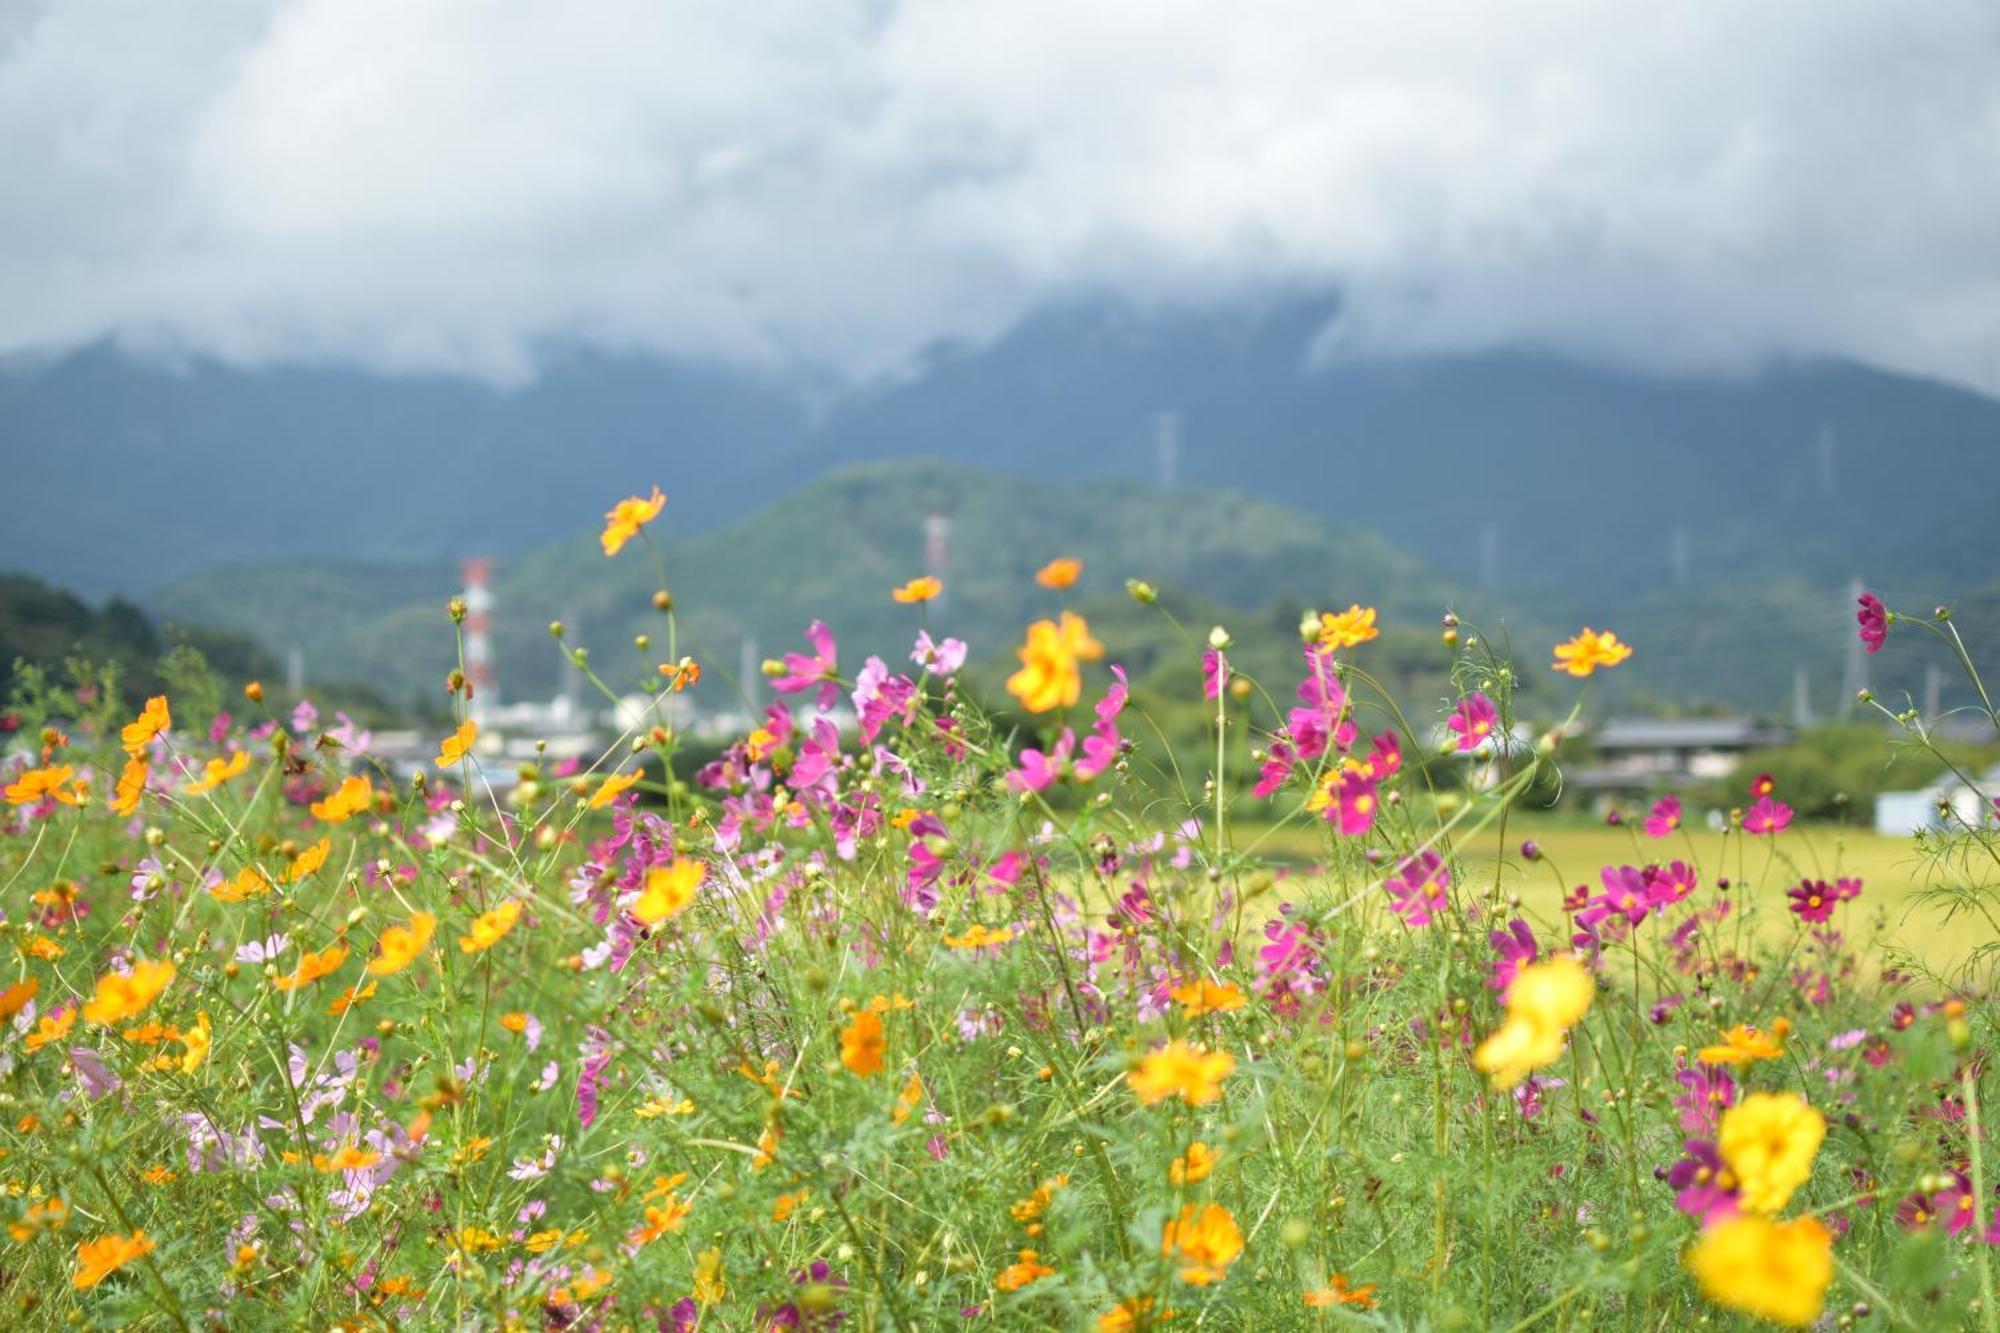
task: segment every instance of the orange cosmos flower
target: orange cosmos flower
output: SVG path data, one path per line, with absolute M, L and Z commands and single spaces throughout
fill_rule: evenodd
M 518 920 L 522 910 L 520 900 L 510 899 L 504 901 L 491 910 L 475 918 L 468 934 L 459 937 L 459 947 L 467 954 L 480 952 L 490 948 L 510 932 Z
M 315 1169 L 328 1173 L 350 1170 L 368 1169 L 381 1161 L 381 1153 L 362 1148 L 354 1144 L 346 1144 L 333 1154 L 315 1154 L 312 1160 Z
M 35 803 L 47 798 L 72 806 L 79 804 L 80 793 L 70 787 L 74 772 L 73 766 L 61 765 L 52 767 L 27 770 L 3 790 L 8 803 L 17 805 Z
M 166 696 L 150 696 L 136 721 L 124 726 L 121 731 L 122 746 L 129 755 L 137 755 L 157 736 L 167 731 L 171 725 L 171 717 Z
M 643 777 L 643 770 L 634 770 L 628 773 L 609 775 L 589 798 L 587 804 L 589 809 L 601 809 L 609 805 L 616 797 L 637 784 Z
M 82 1008 L 83 1017 L 94 1025 L 111 1025 L 139 1015 L 147 1009 L 176 974 L 175 965 L 169 960 L 163 959 L 158 961 L 144 960 L 135 963 L 128 974 L 109 973 L 97 980 L 94 997 Z
M 46 1231 L 61 1230 L 69 1220 L 69 1209 L 65 1200 L 59 1196 L 52 1196 L 29 1206 L 21 1221 L 8 1223 L 8 1233 L 15 1242 L 26 1243 Z
M 869 1077 L 883 1070 L 886 1041 L 881 1021 L 875 1012 L 864 1010 L 856 1015 L 841 1037 L 841 1061 L 850 1072 L 861 1077 Z
M 1218 1154 L 1204 1142 L 1197 1140 L 1190 1143 L 1187 1151 L 1170 1164 L 1169 1173 L 1170 1183 L 1177 1185 L 1189 1185 L 1199 1183 L 1211 1174 L 1218 1160 Z
M 1032 713 L 1074 706 L 1082 691 L 1078 661 L 1093 661 L 1102 656 L 1102 645 L 1091 637 L 1086 620 L 1072 613 L 1063 612 L 1059 622 L 1041 620 L 1029 626 L 1028 637 L 1017 653 L 1023 666 L 1008 679 L 1005 687 Z
M 660 663 L 659 673 L 666 678 L 671 691 L 678 693 L 699 682 L 702 673 L 700 665 L 691 657 L 683 656 L 677 663 Z
M 904 604 L 920 604 L 934 599 L 943 593 L 943 581 L 933 576 L 926 575 L 914 578 L 903 585 L 892 590 L 892 597 L 896 602 Z
M 1373 1294 L 1377 1288 L 1372 1284 L 1357 1287 L 1349 1287 L 1348 1280 L 1343 1274 L 1335 1273 L 1326 1288 L 1304 1293 L 1304 1304 L 1310 1308 L 1325 1308 L 1339 1306 L 1351 1306 L 1358 1309 L 1372 1309 L 1375 1305 Z
M 1223 1280 L 1228 1268 L 1242 1252 L 1245 1242 L 1232 1214 L 1220 1204 L 1185 1205 L 1177 1219 L 1168 1220 L 1163 1229 L 1161 1253 L 1181 1264 L 1178 1277 L 1193 1285 L 1209 1285 Z
M 32 978 L 0 991 L 0 1023 L 12 1018 L 17 1014 L 39 993 L 39 979 Z
M 458 728 L 453 735 L 444 739 L 439 754 L 434 762 L 440 769 L 459 764 L 470 754 L 479 732 L 475 721 L 468 720 Z
M 292 974 L 273 978 L 273 984 L 279 991 L 290 992 L 329 976 L 341 968 L 351 952 L 345 944 L 335 944 L 322 951 L 303 954 Z
M 1151 1329 L 1173 1318 L 1175 1313 L 1172 1309 L 1165 1310 L 1156 1317 L 1152 1314 L 1155 1302 L 1151 1296 L 1136 1296 L 1128 1299 L 1099 1317 L 1096 1324 L 1097 1333 L 1138 1333 L 1142 1329 Z
M 1002 1270 L 996 1277 L 994 1285 L 1001 1291 L 1010 1292 L 1018 1290 L 1054 1273 L 1055 1269 L 1039 1262 L 1037 1250 L 1023 1249 L 1018 1252 L 1018 1261 Z
M 1235 1069 L 1236 1059 L 1226 1051 L 1209 1052 L 1178 1039 L 1148 1054 L 1127 1079 L 1142 1104 L 1153 1105 L 1169 1097 L 1179 1097 L 1189 1105 L 1200 1106 L 1211 1104 L 1221 1097 L 1223 1080 Z
M 369 777 L 359 775 L 346 778 L 337 790 L 321 800 L 310 804 L 310 811 L 315 817 L 330 823 L 338 823 L 372 808 L 375 798 L 375 791 Z
M 24 1047 L 31 1052 L 46 1045 L 65 1039 L 74 1026 L 79 1011 L 72 1005 L 51 1014 L 45 1014 L 39 1018 L 36 1029 L 24 1039 Z
M 1553 669 L 1565 672 L 1576 678 L 1587 677 L 1600 667 L 1614 667 L 1632 656 L 1632 648 L 1618 639 L 1614 632 L 1607 631 L 1599 633 L 1586 626 L 1572 640 L 1555 645 Z
M 1206 978 L 1198 978 L 1172 990 L 1172 998 L 1181 1005 L 1185 1016 L 1191 1019 L 1214 1013 L 1232 1012 L 1243 1008 L 1247 1002 L 1243 994 L 1234 984 L 1212 982 Z
M 145 790 L 149 775 L 149 767 L 146 761 L 135 754 L 128 757 L 117 781 L 110 809 L 122 816 L 129 816 L 135 813 Z
M 152 1252 L 156 1244 L 140 1229 L 128 1237 L 115 1234 L 107 1235 L 78 1245 L 76 1253 L 76 1271 L 73 1281 L 74 1287 L 79 1290 L 93 1288 L 112 1272 Z
M 990 929 L 981 923 L 973 923 L 963 934 L 955 936 L 947 934 L 943 938 L 944 945 L 954 950 L 973 950 L 1006 944 L 1014 938 L 1015 932 L 1011 926 L 1003 926 L 997 929 Z
M 654 867 L 648 871 L 642 893 L 632 907 L 633 914 L 643 925 L 652 926 L 677 916 L 693 903 L 697 887 L 704 881 L 706 870 L 705 863 L 689 858 L 682 858 L 665 867 Z
M 654 486 L 649 500 L 633 496 L 620 501 L 606 515 L 606 525 L 601 536 L 602 549 L 607 557 L 615 556 L 630 539 L 639 534 L 641 528 L 655 519 L 664 508 L 666 499 L 658 487 Z
M 238 750 L 227 759 L 211 758 L 205 763 L 202 777 L 189 783 L 184 789 L 186 795 L 199 795 L 210 791 L 247 770 L 250 760 L 248 751 Z
M 300 852 L 287 869 L 283 878 L 286 883 L 295 883 L 318 870 L 325 862 L 331 850 L 331 840 L 323 837 L 316 843 Z
M 329 1016 L 339 1016 L 376 994 L 378 990 L 378 984 L 370 980 L 358 989 L 351 986 L 344 989 L 342 993 L 329 1003 L 328 1012 Z
M 1061 557 L 1052 560 L 1035 574 L 1034 581 L 1044 588 L 1059 590 L 1071 587 L 1077 582 L 1084 564 L 1077 558 Z
M 1373 607 L 1365 608 L 1353 603 L 1346 611 L 1338 613 L 1324 613 L 1320 616 L 1319 641 L 1322 647 L 1337 649 L 1357 646 L 1378 637 L 1379 631 L 1376 625 L 1377 613 Z
M 1712 1065 L 1746 1065 L 1782 1057 L 1784 1050 L 1783 1042 L 1791 1027 L 1788 1019 L 1781 1017 L 1773 1022 L 1768 1034 L 1756 1028 L 1740 1024 L 1722 1034 L 1720 1043 L 1702 1048 L 1697 1056 L 1701 1063 Z
M 384 930 L 378 940 L 379 955 L 365 967 L 369 975 L 386 976 L 401 971 L 419 958 L 428 946 L 435 928 L 435 917 L 426 911 L 414 914 L 407 925 L 394 925 Z
M 211 896 L 218 902 L 240 902 L 250 897 L 272 893 L 272 885 L 262 870 L 254 865 L 248 865 L 232 880 L 217 883 L 210 890 Z

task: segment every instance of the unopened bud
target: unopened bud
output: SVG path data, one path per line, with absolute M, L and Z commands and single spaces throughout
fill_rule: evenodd
M 652 597 L 652 605 L 658 610 L 664 613 L 672 610 L 674 606 L 674 601 L 670 592 L 664 588 L 655 592 Z
M 1138 579 L 1127 579 L 1126 589 L 1132 600 L 1141 605 L 1153 605 L 1157 600 L 1157 592 L 1150 584 Z
M 449 600 L 446 608 L 447 614 L 453 623 L 462 623 L 467 617 L 467 606 L 463 597 L 455 596 Z
M 262 683 L 254 680 L 244 684 L 243 693 L 246 700 L 254 703 L 263 701 L 264 693 Z

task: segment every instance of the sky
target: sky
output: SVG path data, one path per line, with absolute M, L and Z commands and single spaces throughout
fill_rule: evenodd
M 146 0 L 0 0 L 0 354 L 40 354 L 107 337 L 156 353 L 526 380 L 553 350 L 584 347 L 858 379 L 895 374 L 937 339 L 990 339 L 1046 303 L 1105 298 L 1192 309 L 1337 293 L 1341 310 L 1312 351 L 1319 356 L 1405 355 L 1529 345 L 1663 374 L 1740 373 L 1779 357 L 1837 355 L 1993 391 L 2000 380 L 2000 8 L 1985 0 L 1767 0 L 1643 6 L 1537 0 L 1462 5 L 1301 0 L 1206 5 L 1163 0 Z

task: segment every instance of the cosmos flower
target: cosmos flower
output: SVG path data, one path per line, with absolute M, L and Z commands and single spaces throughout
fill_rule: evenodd
M 1706 1228 L 1685 1259 L 1705 1298 L 1720 1306 L 1800 1329 L 1818 1320 L 1834 1270 L 1831 1234 L 1817 1218 L 1808 1216 L 1780 1223 L 1761 1216 L 1748 1215 L 1728 1219 Z
M 772 689 L 781 694 L 794 694 L 817 688 L 817 705 L 823 711 L 833 708 L 840 698 L 837 655 L 839 643 L 823 621 L 813 620 L 804 634 L 813 651 L 811 655 L 788 652 L 772 681 Z
M 880 1017 L 875 1011 L 864 1009 L 856 1014 L 841 1035 L 841 1062 L 850 1072 L 859 1077 L 870 1077 L 883 1071 L 886 1039 Z
M 136 961 L 127 973 L 110 972 L 97 979 L 94 997 L 83 1006 L 82 1015 L 87 1022 L 102 1026 L 112 1025 L 136 1017 L 147 1009 L 176 975 L 175 965 L 168 959 Z
M 381 933 L 378 942 L 379 954 L 367 964 L 366 971 L 372 976 L 387 976 L 403 970 L 420 957 L 429 944 L 437 921 L 430 912 L 417 912 L 406 925 L 391 925 Z
M 1656 839 L 1668 837 L 1680 827 L 1683 810 L 1682 804 L 1676 796 L 1669 794 L 1661 798 L 1652 808 L 1643 825 L 1644 832 L 1650 837 Z
M 1204 1287 L 1222 1281 L 1244 1248 L 1244 1240 L 1232 1214 L 1220 1204 L 1184 1205 L 1178 1217 L 1165 1222 L 1162 1233 L 1161 1254 L 1180 1266 L 1177 1273 L 1181 1281 Z
M 163 694 L 148 698 L 138 718 L 121 729 L 121 745 L 129 755 L 137 755 L 147 747 L 154 739 L 171 728 L 171 716 L 167 698 Z
M 1354 647 L 1379 637 L 1376 608 L 1352 604 L 1346 611 L 1335 613 L 1321 613 L 1316 639 L 1321 647 L 1332 650 Z
M 1618 639 L 1612 631 L 1597 632 L 1587 626 L 1570 640 L 1555 646 L 1553 668 L 1577 678 L 1588 677 L 1598 669 L 1614 667 L 1627 660 L 1632 654 L 1632 648 Z
M 1790 900 L 1790 909 L 1802 922 L 1821 923 L 1830 919 L 1835 907 L 1840 900 L 1837 891 L 1823 880 L 1806 879 L 1788 889 L 1786 894 Z
M 588 799 L 587 806 L 591 809 L 601 809 L 609 805 L 620 795 L 642 780 L 643 770 L 636 769 L 623 773 L 615 773 L 608 776 L 600 783 Z
M 1742 825 L 1745 832 L 1754 835 L 1771 836 L 1789 827 L 1793 817 L 1793 809 L 1772 796 L 1764 795 L 1759 797 L 1744 815 Z
M 70 786 L 75 772 L 72 765 L 61 765 L 27 770 L 21 773 L 16 780 L 4 788 L 5 799 L 12 805 L 34 804 L 49 799 L 71 806 L 79 804 L 81 794 Z
M 455 732 L 442 741 L 440 751 L 434 762 L 440 768 L 447 768 L 463 762 L 472 752 L 478 735 L 478 727 L 475 721 L 467 720 L 457 728 Z
M 348 946 L 336 943 L 322 951 L 303 953 L 292 974 L 272 978 L 273 984 L 281 992 L 291 992 L 333 974 L 344 964 L 350 953 Z
M 1035 573 L 1034 582 L 1045 588 L 1055 590 L 1067 589 L 1076 583 L 1084 565 L 1080 559 L 1061 557 L 1052 560 Z
M 517 923 L 522 911 L 522 902 L 517 899 L 507 899 L 492 909 L 477 916 L 471 924 L 468 934 L 460 936 L 458 943 L 464 953 L 471 954 L 489 949 L 507 935 Z
M 601 536 L 601 546 L 606 557 L 615 556 L 629 540 L 638 535 L 641 529 L 655 519 L 663 510 L 666 499 L 658 487 L 654 485 L 650 498 L 629 497 L 620 501 L 605 515 L 606 523 Z
M 1223 1081 L 1236 1067 L 1235 1057 L 1226 1051 L 1208 1051 L 1176 1038 L 1146 1055 L 1128 1076 L 1128 1082 L 1141 1103 L 1149 1106 L 1175 1096 L 1191 1106 L 1209 1105 L 1221 1098 Z
M 1475 751 L 1489 739 L 1497 724 L 1498 718 L 1496 706 L 1483 692 L 1476 692 L 1462 699 L 1447 721 L 1448 728 L 1457 736 L 1456 747 L 1461 754 Z
M 1103 648 L 1091 635 L 1085 619 L 1065 610 L 1058 621 L 1041 620 L 1032 624 L 1017 656 L 1023 665 L 1006 681 L 1006 688 L 1031 712 L 1044 712 L 1074 706 L 1081 693 L 1080 661 L 1095 661 L 1102 656 Z
M 1885 642 L 1888 635 L 1890 616 L 1884 604 L 1874 594 L 1865 592 L 1858 597 L 1857 621 L 1859 637 L 1868 653 L 1878 652 Z
M 1774 1214 L 1782 1209 L 1799 1186 L 1810 1177 L 1815 1157 L 1826 1132 L 1824 1117 L 1796 1093 L 1752 1092 L 1723 1114 L 1717 1137 L 1717 1150 L 1736 1178 L 1742 1208 L 1751 1213 Z
M 642 924 L 653 926 L 676 917 L 693 903 L 697 889 L 704 880 L 707 868 L 705 863 L 691 857 L 682 857 L 667 866 L 654 866 L 647 873 L 642 892 L 632 908 L 632 913 Z
M 310 811 L 315 817 L 329 823 L 338 823 L 372 808 L 375 800 L 375 790 L 369 778 L 363 775 L 347 777 L 337 790 L 323 799 L 310 804 Z
M 942 581 L 934 576 L 925 575 L 911 579 L 903 585 L 893 589 L 891 594 L 894 601 L 901 604 L 920 604 L 928 602 L 940 596 L 944 590 Z
M 1399 862 L 1394 875 L 1385 881 L 1384 886 L 1390 898 L 1392 909 L 1409 927 L 1427 927 L 1446 905 L 1450 874 L 1442 859 L 1433 851 L 1425 850 Z
M 1784 1051 L 1783 1042 L 1791 1027 L 1789 1020 L 1781 1017 L 1773 1021 L 1768 1033 L 1741 1024 L 1723 1033 L 1719 1043 L 1702 1048 L 1697 1057 L 1704 1065 L 1748 1065 L 1760 1061 L 1780 1058 Z
M 1521 1082 L 1528 1074 L 1561 1058 L 1569 1029 L 1582 1020 L 1594 999 L 1595 983 L 1588 970 L 1572 955 L 1558 955 L 1545 961 L 1526 964 L 1516 974 L 1507 999 L 1507 1019 L 1474 1053 L 1474 1065 L 1491 1076 L 1495 1086 L 1504 1090 Z
M 142 1228 L 129 1235 L 110 1234 L 79 1244 L 76 1251 L 76 1270 L 72 1284 L 78 1291 L 93 1288 L 113 1272 L 151 1253 L 155 1248 L 155 1243 Z

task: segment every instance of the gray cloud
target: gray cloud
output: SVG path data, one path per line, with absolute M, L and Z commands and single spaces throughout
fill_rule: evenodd
M 1336 356 L 1533 342 L 1664 371 L 1737 369 L 1773 355 L 1830 353 L 1989 387 L 2000 355 L 2000 12 L 1981 0 L 1902 6 L 1822 0 L 1632 8 L 1564 0 L 1485 5 L 1028 0 L 897 5 L 859 0 L 150 0 L 50 0 L 0 19 L 0 291 L 0 351 L 103 337 L 239 360 L 320 359 L 511 378 L 532 374 L 537 349 L 564 342 L 863 375 L 891 371 L 935 337 L 987 338 L 1040 301 L 1100 290 L 1177 304 L 1339 288 L 1347 311 L 1320 349 Z

